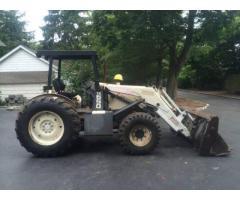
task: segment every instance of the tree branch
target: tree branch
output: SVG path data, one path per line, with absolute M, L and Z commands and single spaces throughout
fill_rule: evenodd
M 183 48 L 180 54 L 180 55 L 177 60 L 176 67 L 179 72 L 182 65 L 183 65 L 186 60 L 187 57 L 192 44 L 193 35 L 194 29 L 194 20 L 196 15 L 196 11 L 195 10 L 191 10 L 189 11 L 188 22 L 188 28 L 186 33 L 186 37 Z

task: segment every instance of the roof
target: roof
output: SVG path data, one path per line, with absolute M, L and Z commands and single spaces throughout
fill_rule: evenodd
M 36 57 L 36 56 L 35 52 L 31 49 L 22 45 L 20 45 L 18 46 L 6 54 L 0 58 L 0 63 L 2 62 L 12 55 L 16 52 L 21 49 L 28 53 L 37 59 L 38 59 L 44 63 L 48 65 L 49 65 L 49 62 L 46 60 L 45 59 Z M 54 65 L 53 64 L 53 68 L 56 72 L 57 67 Z
M 6 46 L 0 39 L 0 45 L 1 47 L 5 47 Z
M 37 57 L 42 57 L 43 55 L 46 59 L 50 58 L 55 59 L 89 59 L 96 58 L 97 54 L 96 51 L 87 51 L 71 50 L 67 51 L 57 50 L 41 50 L 36 53 Z
M 48 72 L 46 71 L 38 71 L 34 72 L 1 72 L 0 75 L 0 84 L 17 84 L 38 83 L 46 83 L 47 81 Z
M 20 49 L 22 49 L 33 56 L 36 57 L 35 52 L 32 50 L 24 46 L 20 45 L 18 46 L 6 54 L 0 58 L 0 62 L 1 62 L 3 61 L 16 52 Z M 41 61 L 47 64 L 48 64 L 48 61 L 44 60 L 45 59 L 40 58 Z

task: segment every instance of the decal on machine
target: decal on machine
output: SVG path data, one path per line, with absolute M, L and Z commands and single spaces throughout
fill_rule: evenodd
M 173 117 L 171 117 L 170 120 L 171 121 L 177 126 L 179 125 L 179 122 Z
M 101 92 L 96 92 L 96 107 L 97 109 L 101 109 L 102 105 L 102 96 Z

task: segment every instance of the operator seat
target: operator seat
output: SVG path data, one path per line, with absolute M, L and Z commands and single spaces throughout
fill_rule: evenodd
M 52 83 L 54 88 L 56 92 L 57 93 L 61 95 L 65 96 L 71 99 L 75 96 L 77 95 L 75 94 L 63 91 L 65 90 L 65 85 L 63 81 L 64 80 L 62 80 L 58 78 L 57 78 L 53 80 Z

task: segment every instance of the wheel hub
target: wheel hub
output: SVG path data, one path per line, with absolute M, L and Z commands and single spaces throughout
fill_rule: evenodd
M 141 147 L 146 146 L 150 142 L 152 137 L 152 133 L 150 129 L 149 130 L 146 126 L 140 125 L 133 127 L 131 131 L 130 130 L 129 138 L 132 144 L 136 146 Z
M 56 143 L 62 138 L 64 131 L 64 125 L 63 121 L 59 115 L 53 112 L 49 111 L 42 111 L 40 112 L 35 114 L 30 120 L 28 128 L 29 129 L 29 133 L 32 139 L 37 143 L 41 145 L 46 145 L 44 146 L 52 145 Z
M 54 129 L 54 123 L 53 122 L 49 120 L 46 120 L 42 122 L 40 126 L 42 131 L 46 133 L 51 133 Z
M 144 137 L 144 131 L 142 129 L 138 129 L 139 130 L 136 130 L 135 135 L 138 139 L 142 139 L 140 138 Z

